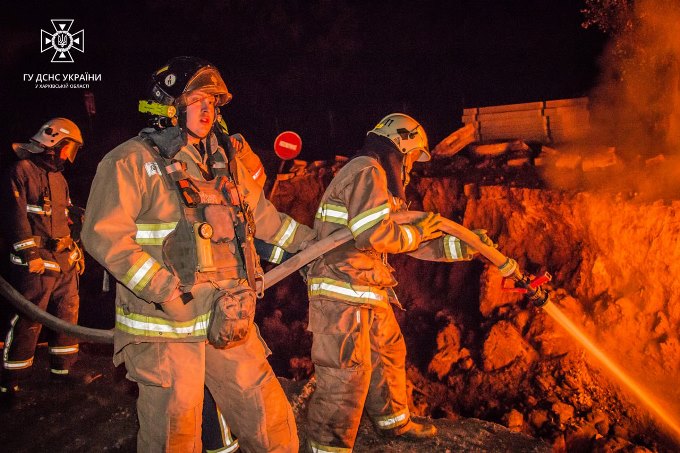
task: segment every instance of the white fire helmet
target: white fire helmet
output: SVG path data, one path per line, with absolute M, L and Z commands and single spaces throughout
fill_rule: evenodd
M 17 152 L 22 149 L 34 154 L 38 154 L 43 152 L 47 149 L 65 149 L 65 153 L 70 162 L 73 162 L 78 150 L 83 144 L 83 140 L 81 132 L 77 125 L 71 120 L 64 118 L 53 118 L 41 126 L 37 133 L 31 138 L 31 142 L 23 144 L 17 143 L 13 143 L 13 149 Z
M 420 155 L 417 160 L 421 162 L 429 161 L 431 157 L 428 146 L 428 141 L 427 136 L 422 126 L 414 118 L 402 113 L 392 113 L 383 118 L 368 134 L 373 133 L 387 138 L 394 143 L 402 154 L 407 154 L 413 151 L 420 151 Z

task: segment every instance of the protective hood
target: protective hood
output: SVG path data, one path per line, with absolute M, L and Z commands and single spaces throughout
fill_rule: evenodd
M 363 148 L 357 152 L 356 156 L 367 156 L 375 158 L 379 161 L 386 173 L 388 189 L 392 195 L 406 201 L 405 188 L 402 178 L 403 156 L 401 153 L 388 138 L 374 134 L 367 134 Z
M 42 168 L 48 172 L 62 172 L 64 169 L 64 161 L 59 158 L 54 151 L 49 150 L 49 151 L 39 154 L 34 154 L 31 159 L 38 167 Z
M 145 128 L 140 131 L 139 136 L 143 138 L 147 138 L 153 142 L 159 149 L 162 156 L 171 160 L 184 146 L 188 145 L 187 134 L 180 127 L 170 127 L 162 130 L 157 130 L 154 128 Z M 211 154 L 218 148 L 219 144 L 215 135 L 212 132 L 207 139 L 210 143 L 206 143 L 206 148 Z
M 187 145 L 187 135 L 180 127 L 170 127 L 165 129 L 159 130 L 152 128 L 146 128 L 141 130 L 139 134 L 142 138 L 147 138 L 153 142 L 159 149 L 163 157 L 171 159 L 178 153 L 181 148 Z

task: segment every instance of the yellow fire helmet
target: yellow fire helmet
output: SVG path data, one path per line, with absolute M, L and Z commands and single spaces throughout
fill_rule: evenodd
M 421 153 L 416 161 L 423 162 L 429 161 L 431 157 L 429 150 L 427 136 L 422 126 L 414 118 L 402 113 L 392 113 L 385 117 L 371 130 L 367 134 L 371 133 L 385 137 L 392 141 L 402 154 L 407 154 L 418 149 Z

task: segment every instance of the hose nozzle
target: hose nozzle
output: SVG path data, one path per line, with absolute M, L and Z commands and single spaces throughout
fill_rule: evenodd
M 527 294 L 529 300 L 534 306 L 538 307 L 542 307 L 550 301 L 550 296 L 549 291 L 539 286 L 532 294 L 529 291 Z
M 499 269 L 503 277 L 501 285 L 503 291 L 514 292 L 525 294 L 529 301 L 536 307 L 541 307 L 549 302 L 549 291 L 541 287 L 553 277 L 547 272 L 538 277 L 525 274 L 520 271 L 516 261 L 509 258 Z M 506 285 L 506 281 L 512 281 L 511 286 Z

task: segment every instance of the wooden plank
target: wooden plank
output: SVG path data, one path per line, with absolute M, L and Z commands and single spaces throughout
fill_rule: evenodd
M 486 144 L 472 145 L 472 151 L 479 155 L 486 156 L 490 156 L 503 154 L 508 150 L 509 146 L 509 142 L 501 142 L 503 143 Z
M 479 114 L 495 113 L 502 112 L 520 111 L 531 110 L 540 110 L 544 107 L 544 103 L 541 100 L 536 102 L 524 103 L 516 104 L 512 104 L 493 106 L 483 107 L 479 107 Z
M 572 117 L 579 118 L 577 117 L 585 118 L 589 118 L 590 114 L 588 110 L 564 109 L 565 110 L 560 109 L 549 112 L 547 110 L 544 115 L 551 118 L 561 118 Z
M 545 107 L 546 109 L 550 108 L 570 106 L 579 106 L 583 105 L 587 106 L 589 103 L 589 97 L 582 97 L 580 98 L 575 98 L 555 100 L 550 100 L 545 102 Z
M 514 120 L 508 119 L 504 121 L 478 121 L 482 126 L 493 127 L 524 127 L 526 126 L 531 127 L 542 124 L 546 118 L 542 117 L 533 117 L 535 118 L 516 119 Z
M 522 131 L 519 133 L 516 131 L 488 131 L 482 130 L 479 135 L 480 137 L 480 141 L 497 140 L 512 140 L 519 139 L 527 141 L 533 141 L 544 142 L 548 140 L 548 138 L 543 130 Z
M 503 112 L 485 114 L 481 114 L 481 113 L 477 116 L 477 120 L 481 122 L 490 121 L 494 122 L 501 121 L 510 121 L 519 120 L 521 121 L 535 119 L 540 119 L 543 115 L 541 110 L 529 110 L 525 111 Z
M 476 115 L 463 115 L 461 118 L 463 124 L 470 124 L 478 121 Z
M 453 156 L 466 146 L 476 140 L 476 127 L 472 124 L 467 124 L 467 125 L 457 130 L 448 136 L 443 140 L 432 150 L 432 154 L 436 156 Z
M 480 130 L 485 132 L 487 131 L 510 132 L 514 131 L 521 132 L 535 131 L 536 130 L 541 131 L 545 130 L 543 122 L 539 122 L 530 125 L 525 123 L 512 125 L 514 124 L 498 125 L 490 125 L 485 123 L 481 125 Z
M 555 107 L 545 108 L 544 111 L 547 115 L 554 112 L 569 111 L 584 111 L 588 112 L 590 110 L 589 109 L 587 105 L 570 105 L 572 106 L 567 106 Z
M 588 133 L 590 126 L 590 112 L 588 106 L 589 100 L 586 96 L 581 98 L 563 99 L 514 104 L 469 108 L 464 109 L 462 119 L 464 124 L 477 127 L 479 141 L 514 139 L 520 139 L 544 142 L 562 142 L 579 139 Z

